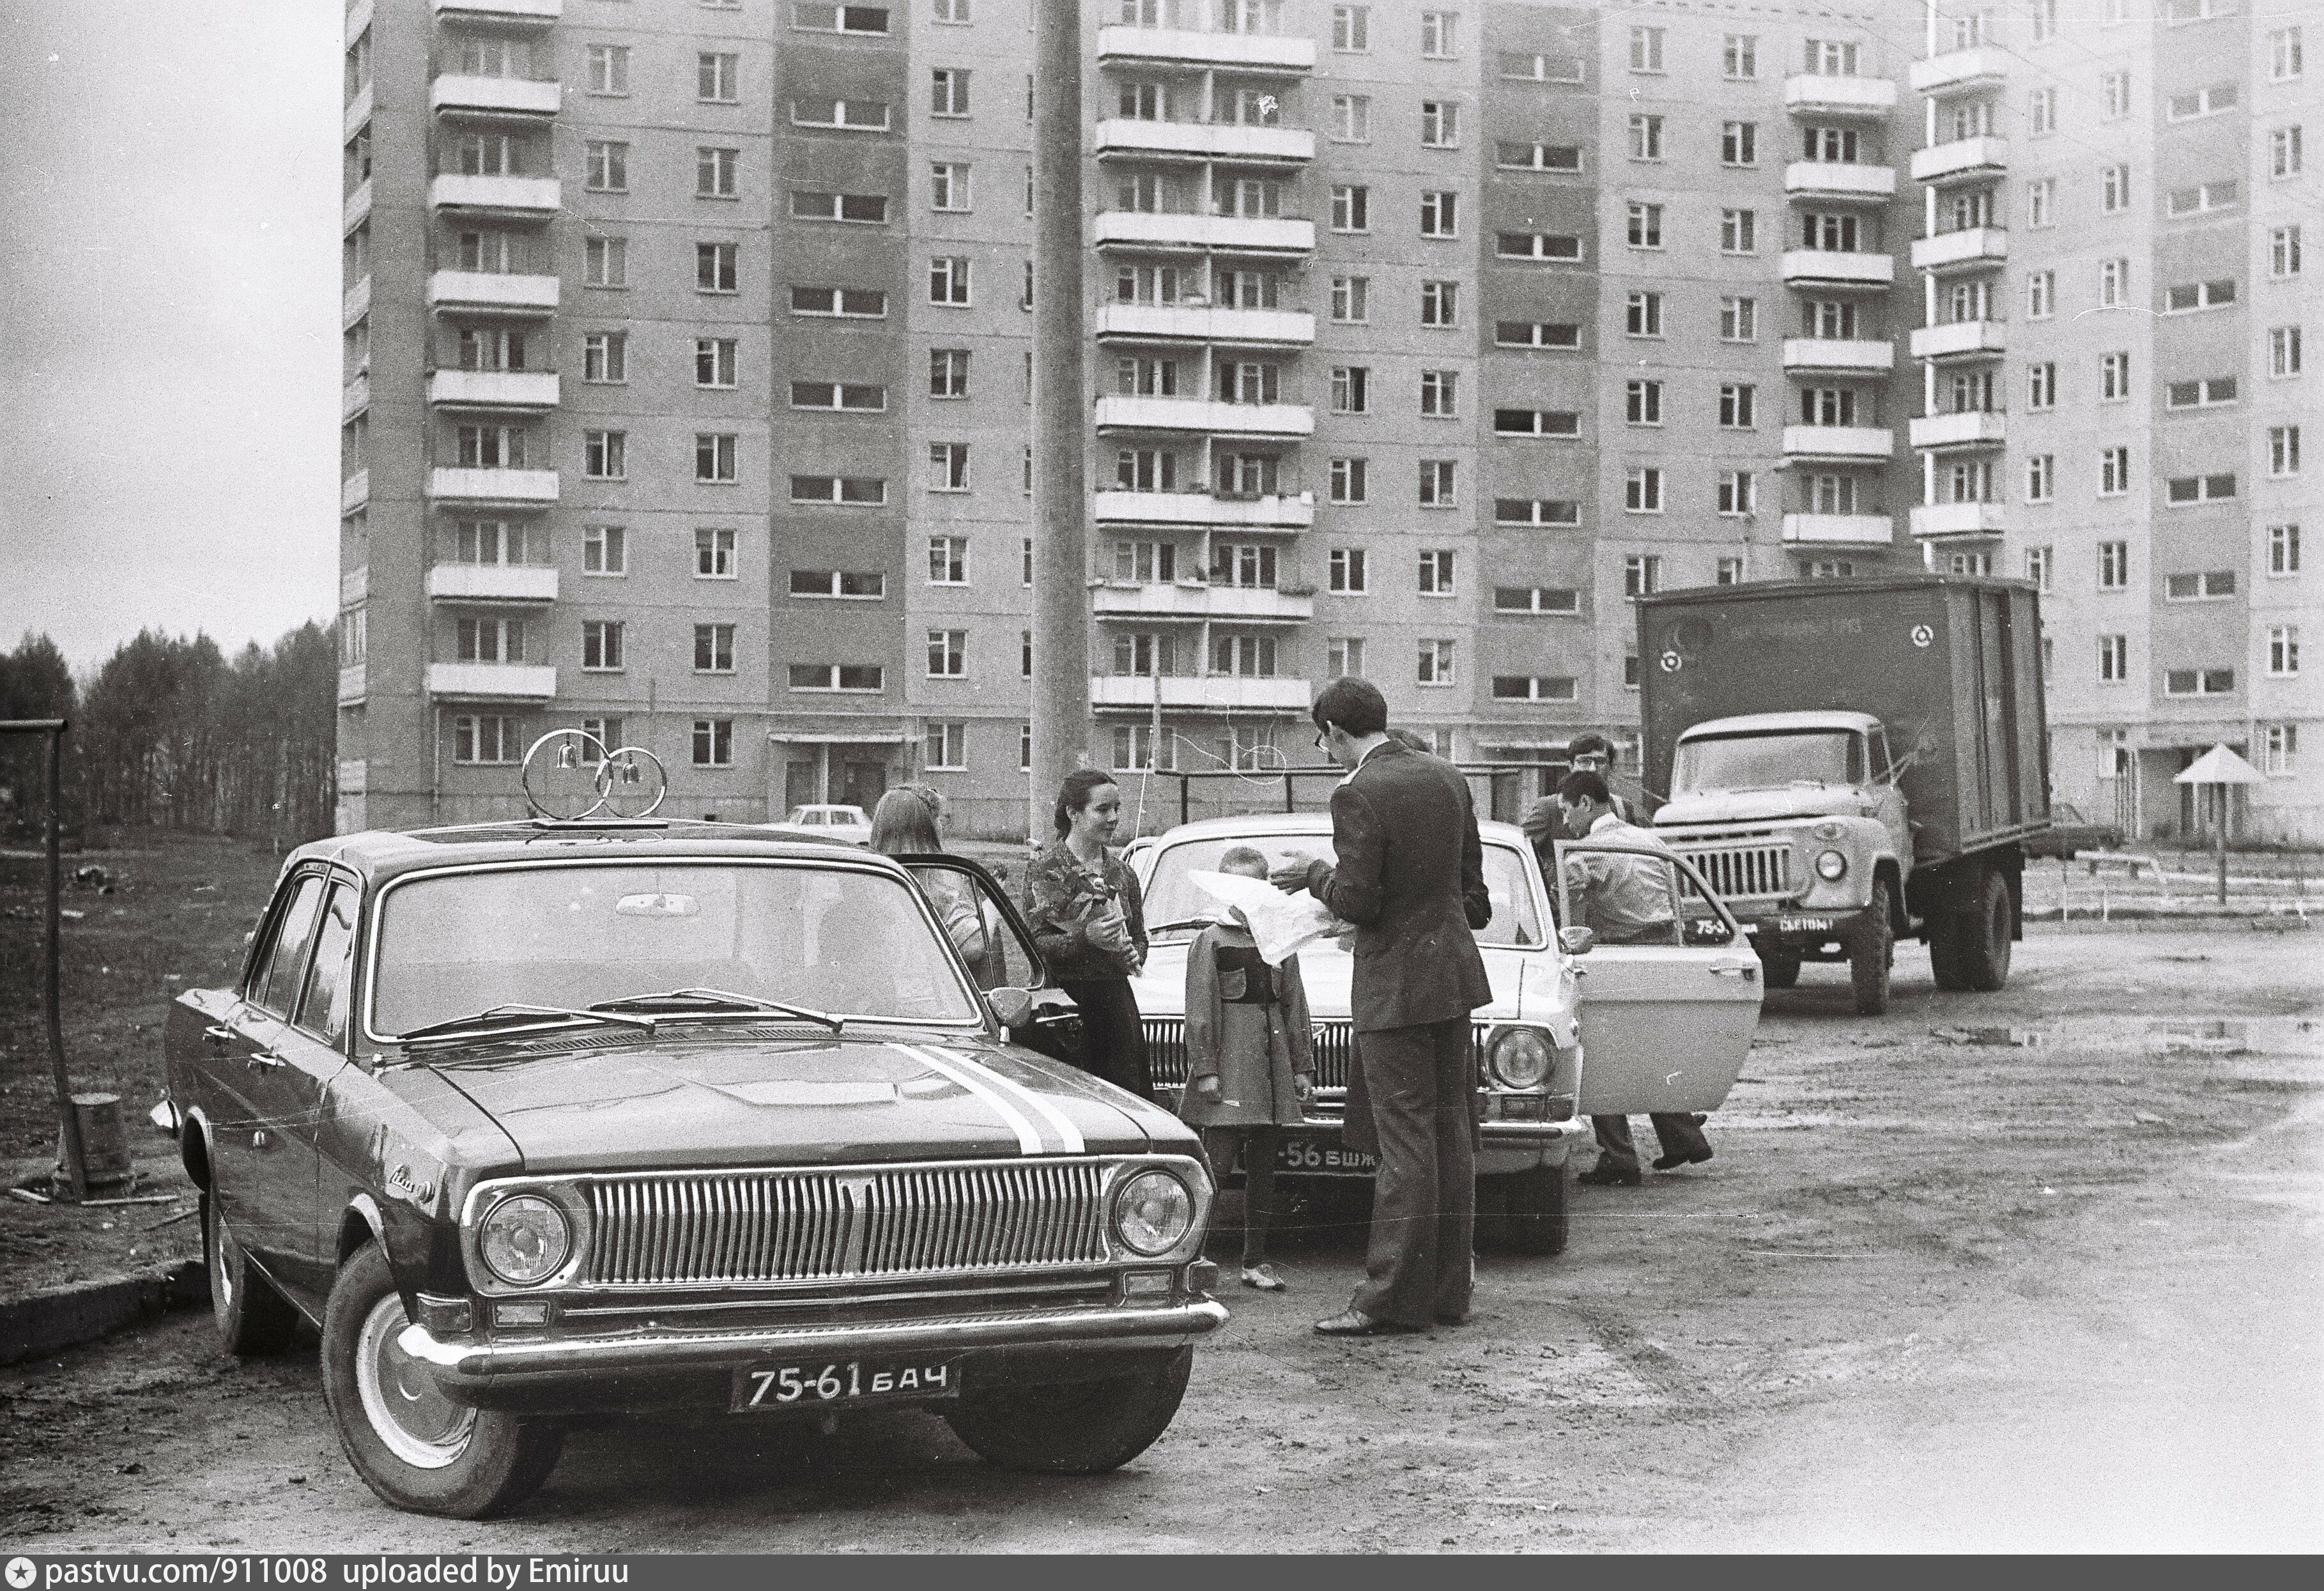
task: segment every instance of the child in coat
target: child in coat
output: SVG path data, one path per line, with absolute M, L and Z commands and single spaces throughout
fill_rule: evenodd
M 1246 1176 L 1242 1284 L 1263 1291 L 1282 1291 L 1285 1286 L 1267 1259 L 1267 1236 L 1274 1211 L 1274 1179 L 1280 1127 L 1300 1124 L 1313 1088 L 1313 1054 L 1307 1002 L 1296 954 L 1278 967 L 1262 961 L 1238 909 L 1227 908 L 1219 923 L 1204 930 L 1189 947 L 1185 963 L 1185 1039 L 1189 1077 L 1178 1106 L 1181 1117 L 1201 1132 L 1211 1164 L 1222 1177 L 1231 1168 L 1240 1149 Z M 1222 858 L 1219 871 L 1265 880 L 1269 870 L 1264 855 L 1250 846 L 1235 846 Z

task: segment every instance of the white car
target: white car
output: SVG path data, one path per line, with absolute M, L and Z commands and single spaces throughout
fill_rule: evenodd
M 1492 919 L 1477 935 L 1495 998 L 1473 1015 L 1480 1079 L 1480 1211 L 1519 1252 L 1557 1254 L 1566 1244 L 1567 1160 L 1589 1133 L 1589 1114 L 1716 1109 L 1738 1078 L 1758 1020 L 1762 991 L 1758 960 L 1730 914 L 1684 860 L 1645 851 L 1669 868 L 1674 924 L 1664 943 L 1597 943 L 1588 928 L 1557 929 L 1576 920 L 1516 825 L 1480 823 Z M 1133 987 L 1145 1024 L 1157 1090 L 1173 1104 L 1186 1077 L 1183 1020 L 1186 945 L 1219 908 L 1189 875 L 1215 868 L 1230 846 L 1251 845 L 1274 865 L 1293 856 L 1331 858 L 1331 820 L 1323 814 L 1287 814 L 1198 821 L 1131 845 L 1126 857 L 1140 880 L 1152 951 Z M 1302 1127 L 1284 1132 L 1277 1175 L 1370 1176 L 1378 1163 L 1342 1145 L 1351 1028 L 1349 1017 L 1352 953 L 1326 940 L 1298 952 L 1314 1025 L 1317 1091 Z M 1588 854 L 1633 848 L 1572 841 L 1557 847 L 1563 871 Z
M 794 807 L 781 822 L 762 825 L 770 831 L 799 833 L 861 845 L 869 844 L 872 825 L 862 808 L 849 805 L 805 805 Z

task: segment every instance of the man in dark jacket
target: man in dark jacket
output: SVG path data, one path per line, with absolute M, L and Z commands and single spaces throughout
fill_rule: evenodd
M 1324 687 L 1312 708 L 1319 746 L 1351 772 L 1331 797 L 1336 864 L 1316 860 L 1277 869 L 1273 880 L 1287 892 L 1307 889 L 1357 928 L 1351 1005 L 1356 1040 L 1346 1113 L 1348 1145 L 1379 1156 L 1364 1281 L 1345 1313 L 1316 1323 L 1318 1333 L 1367 1337 L 1466 1320 L 1473 1282 L 1477 1076 L 1471 1054 L 1470 1013 L 1492 997 L 1473 933 L 1491 918 L 1478 828 L 1465 780 L 1448 764 L 1388 737 L 1385 698 L 1370 681 L 1343 677 Z

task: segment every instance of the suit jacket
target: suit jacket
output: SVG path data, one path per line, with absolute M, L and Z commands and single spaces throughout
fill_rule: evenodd
M 1340 917 L 1357 925 L 1351 998 L 1352 1026 L 1359 1032 L 1414 1026 L 1464 1016 L 1493 998 L 1472 931 L 1490 921 L 1490 901 L 1483 876 L 1480 840 L 1466 781 L 1448 763 L 1391 740 L 1373 751 L 1334 791 L 1331 803 L 1336 864 L 1312 863 L 1308 888 Z

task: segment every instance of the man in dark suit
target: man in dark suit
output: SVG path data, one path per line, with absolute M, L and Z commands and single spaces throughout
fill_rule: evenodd
M 1476 1087 L 1469 1013 L 1492 998 L 1473 932 L 1491 918 L 1478 829 L 1466 781 L 1448 764 L 1388 737 L 1385 698 L 1368 680 L 1343 677 L 1324 687 L 1312 708 L 1319 746 L 1351 772 L 1331 797 L 1336 862 L 1288 863 L 1271 876 L 1286 892 L 1306 889 L 1358 928 L 1351 1003 L 1356 1040 L 1345 1117 L 1349 1146 L 1379 1156 L 1364 1281 L 1346 1312 L 1315 1324 L 1324 1336 L 1370 1336 L 1464 1322 L 1471 1308 L 1475 1200 Z

